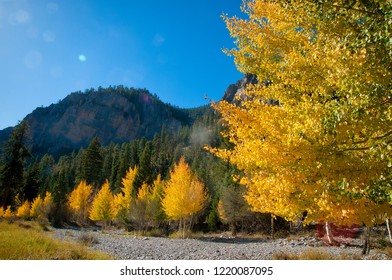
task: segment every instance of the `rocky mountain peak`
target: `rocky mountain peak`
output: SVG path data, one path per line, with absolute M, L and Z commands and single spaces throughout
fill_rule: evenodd
M 235 83 L 230 85 L 225 92 L 223 97 L 222 99 L 230 103 L 234 103 L 238 104 L 240 101 L 244 99 L 244 91 L 247 85 L 250 84 L 254 84 L 258 83 L 256 75 L 250 74 L 245 74 L 243 78 Z

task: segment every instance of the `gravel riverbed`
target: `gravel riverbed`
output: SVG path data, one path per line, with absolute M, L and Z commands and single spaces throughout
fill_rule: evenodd
M 203 237 L 195 239 L 173 239 L 161 237 L 142 237 L 121 231 L 111 231 L 105 232 L 90 230 L 66 229 L 54 229 L 52 232 L 53 237 L 63 240 L 72 241 L 79 241 L 83 239 L 89 239 L 93 241 L 90 247 L 107 253 L 117 259 L 128 260 L 214 260 L 234 260 L 238 259 L 245 260 L 249 259 L 256 260 L 265 260 L 272 259 L 275 254 L 290 253 L 299 255 L 304 252 L 317 251 L 336 256 L 337 259 L 341 258 L 368 259 L 388 259 L 385 254 L 376 250 L 372 250 L 369 256 L 361 256 L 361 240 L 354 240 L 350 246 L 343 246 L 339 247 L 327 246 L 313 236 L 301 237 L 297 239 L 278 239 L 248 238 L 210 237 Z

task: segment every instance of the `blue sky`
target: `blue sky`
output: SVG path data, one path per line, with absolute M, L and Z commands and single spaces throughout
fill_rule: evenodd
M 162 101 L 181 107 L 193 107 L 206 104 L 205 95 L 214 100 L 220 99 L 228 85 L 243 77 L 236 69 L 232 58 L 222 53 L 222 48 L 233 48 L 233 41 L 221 18 L 222 13 L 241 16 L 240 6 L 243 0 L 115 0 L 111 1 L 101 0 L 0 0 L 0 129 L 15 125 L 36 107 L 47 106 L 60 100 L 75 91 L 112 85 L 124 85 L 130 87 L 145 88 L 159 96 Z

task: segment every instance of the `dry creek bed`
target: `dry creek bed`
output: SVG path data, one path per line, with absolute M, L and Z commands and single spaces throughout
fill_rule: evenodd
M 205 237 L 194 239 L 173 239 L 161 237 L 142 237 L 121 231 L 114 231 L 104 232 L 93 230 L 63 229 L 54 229 L 51 234 L 58 239 L 70 241 L 77 241 L 84 237 L 90 238 L 94 241 L 89 247 L 108 253 L 117 259 L 128 260 L 218 260 L 226 259 L 227 260 L 235 260 L 239 259 L 244 260 L 250 259 L 255 260 L 265 260 L 272 259 L 275 254 L 284 253 L 301 255 L 300 254 L 306 251 L 318 251 L 336 256 L 336 259 L 354 257 L 354 258 L 383 260 L 388 258 L 384 253 L 377 250 L 371 250 L 370 255 L 364 256 L 361 255 L 361 250 L 362 241 L 359 239 L 352 239 L 349 246 L 327 246 L 322 242 L 311 236 L 304 237 L 300 237 L 296 239 L 278 239 L 248 238 L 210 237 Z

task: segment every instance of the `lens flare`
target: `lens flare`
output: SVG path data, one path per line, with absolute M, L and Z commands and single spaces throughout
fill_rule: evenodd
M 78 56 L 79 61 L 84 62 L 88 59 L 87 58 L 85 55 L 81 54 Z

